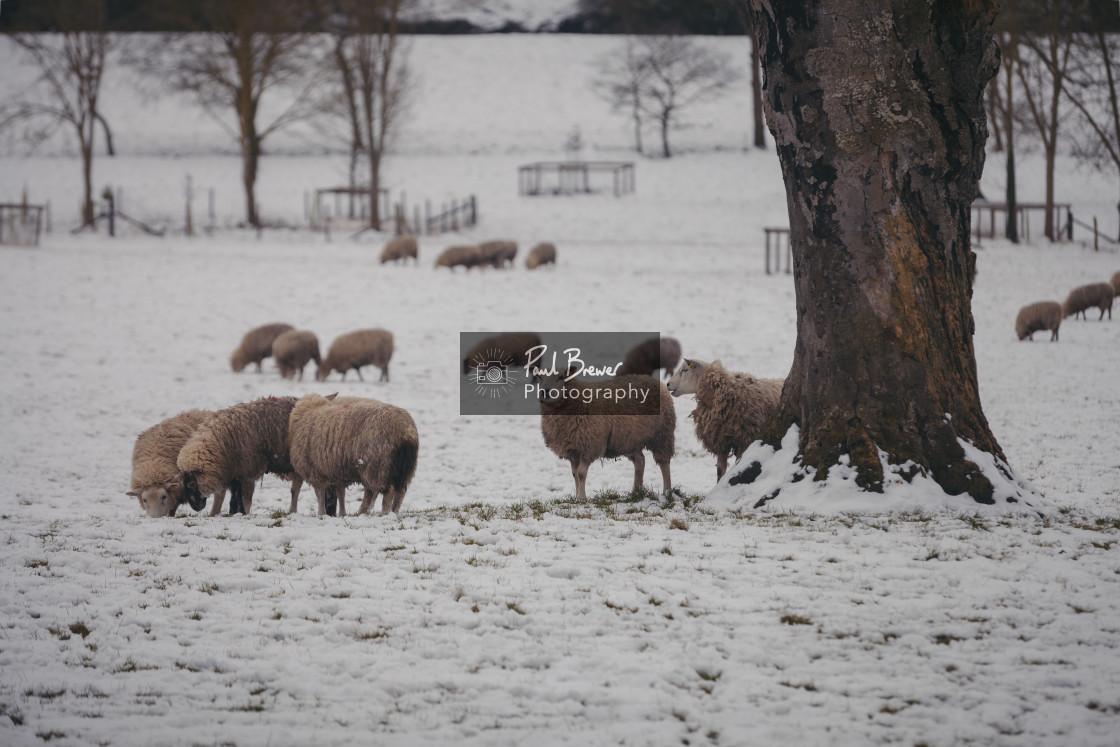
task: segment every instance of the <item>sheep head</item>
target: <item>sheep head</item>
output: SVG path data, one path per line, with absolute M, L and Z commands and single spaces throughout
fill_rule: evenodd
M 174 515 L 178 505 L 179 486 L 173 483 L 161 485 L 150 486 L 141 490 L 127 492 L 126 494 L 137 498 L 140 505 L 151 518 L 158 518 Z
M 667 385 L 668 390 L 675 398 L 687 394 L 695 394 L 701 377 L 709 364 L 699 360 L 683 358 L 680 366 L 672 375 Z

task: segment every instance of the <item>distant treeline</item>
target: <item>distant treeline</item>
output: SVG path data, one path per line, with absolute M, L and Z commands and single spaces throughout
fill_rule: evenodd
M 519 33 L 546 31 L 573 33 L 743 35 L 750 28 L 745 0 L 579 0 L 573 15 L 546 29 L 526 28 L 512 20 L 499 29 L 483 29 L 462 18 L 451 18 L 401 21 L 400 32 L 410 34 L 466 34 L 486 32 Z M 227 30 L 213 24 L 214 13 L 199 12 L 202 5 L 218 2 L 236 5 L 230 0 L 49 0 L 0 0 L 0 32 L 60 30 L 50 14 L 43 12 L 45 5 L 63 6 L 104 5 L 105 13 L 104 29 L 124 32 Z M 1117 0 L 1070 0 L 1059 4 L 1069 8 L 1062 24 L 1067 31 L 1096 30 L 1120 31 L 1120 11 Z M 1013 18 L 1015 26 L 1024 31 L 1042 31 L 1053 24 L 1050 10 L 1056 0 L 1003 0 L 1001 22 Z M 268 0 L 297 10 L 283 15 L 292 25 L 291 31 L 322 31 L 331 23 L 333 0 Z M 76 28 L 69 24 L 69 30 L 102 30 Z M 78 11 L 75 15 L 91 16 Z

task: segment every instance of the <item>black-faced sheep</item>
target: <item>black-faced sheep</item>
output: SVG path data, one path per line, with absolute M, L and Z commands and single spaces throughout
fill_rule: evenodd
M 183 489 L 182 476 L 177 466 L 177 460 L 181 449 L 198 428 L 205 423 L 214 415 L 213 411 L 194 409 L 166 419 L 142 432 L 135 441 L 132 456 L 132 471 L 129 495 L 137 498 L 148 515 L 155 518 L 174 515 L 180 503 L 189 501 Z M 205 504 L 204 496 L 198 496 L 190 503 L 193 510 L 201 510 Z
M 384 264 L 390 261 L 399 261 L 411 258 L 418 262 L 418 244 L 417 239 L 413 236 L 399 236 L 388 241 L 384 247 L 380 256 L 380 263 Z
M 651 375 L 659 369 L 663 370 L 666 376 L 674 370 L 681 358 L 681 347 L 679 341 L 672 337 L 659 336 L 649 338 L 628 351 L 617 373 L 621 375 L 633 374 L 638 375 Z
M 526 268 L 531 270 L 547 264 L 556 264 L 556 249 L 553 243 L 543 242 L 533 247 L 530 251 L 526 259 Z
M 312 331 L 302 330 L 290 330 L 277 337 L 273 344 L 272 355 L 282 377 L 286 379 L 292 379 L 298 372 L 298 380 L 302 381 L 304 368 L 309 361 L 313 361 L 317 364 L 321 363 L 319 344 L 317 336 Z
M 234 350 L 231 356 L 231 367 L 234 372 L 241 372 L 248 364 L 255 363 L 259 373 L 261 369 L 262 360 L 272 355 L 272 345 L 276 338 L 283 333 L 293 329 L 292 325 L 284 323 L 272 323 L 255 328 L 245 334 L 238 348 Z
M 696 422 L 696 436 L 705 449 L 717 456 L 717 481 L 727 469 L 729 452 L 738 459 L 750 444 L 759 438 L 761 428 L 777 410 L 784 383 L 784 379 L 760 379 L 745 373 L 727 371 L 718 360 L 710 363 L 686 358 L 670 379 L 668 387 L 673 396 L 696 394 L 696 407 L 690 415 Z
M 410 413 L 400 408 L 372 399 L 352 397 L 326 397 L 312 393 L 301 398 L 292 410 L 290 424 L 292 466 L 302 478 L 314 488 L 318 501 L 319 516 L 329 512 L 329 504 L 336 500 L 338 515 L 345 516 L 344 494 L 347 486 L 359 482 L 366 490 L 358 514 L 364 514 L 369 510 L 379 493 L 383 495 L 381 515 L 399 512 L 408 486 L 415 472 L 418 455 L 418 432 Z
M 215 495 L 210 515 L 220 514 L 226 489 L 231 493 L 230 513 L 250 513 L 255 484 L 265 473 L 272 473 L 292 482 L 291 505 L 294 511 L 303 480 L 294 471 L 290 461 L 288 429 L 289 418 L 296 401 L 294 397 L 267 397 L 250 402 L 238 404 L 215 413 L 209 421 L 196 430 L 179 452 L 177 466 L 183 474 L 184 489 L 192 503 L 209 494 Z
M 1095 307 L 1100 308 L 1100 315 L 1099 319 L 1103 320 L 1106 310 L 1111 320 L 1111 310 L 1115 293 L 1110 283 L 1094 283 L 1077 287 L 1071 291 L 1063 305 L 1063 316 L 1067 317 L 1072 315 L 1075 319 L 1080 315 L 1087 319 L 1087 309 Z
M 644 450 L 649 450 L 662 471 L 664 496 L 669 496 L 671 489 L 670 461 L 674 453 L 676 416 L 672 399 L 664 383 L 642 376 L 624 376 L 593 383 L 573 379 L 565 382 L 562 375 L 545 375 L 540 380 L 541 429 L 546 446 L 559 457 L 569 461 L 575 483 L 577 501 L 587 501 L 586 482 L 589 465 L 599 459 L 625 457 L 634 463 L 634 490 L 641 489 L 645 463 Z M 635 396 L 628 401 L 600 396 L 597 391 L 607 388 L 630 392 L 642 392 L 660 398 L 656 414 L 634 414 L 633 402 L 639 398 Z
M 372 365 L 381 369 L 380 381 L 389 382 L 389 363 L 394 351 L 394 342 L 392 332 L 379 328 L 352 331 L 341 335 L 333 341 L 327 355 L 319 365 L 316 376 L 318 381 L 323 381 L 334 371 L 340 372 L 344 381 L 347 372 L 352 369 L 356 371 L 360 381 L 364 381 L 360 370 L 363 366 Z
M 490 265 L 496 268 L 504 268 L 507 264 L 512 268 L 518 249 L 517 242 L 510 240 L 494 240 L 484 242 L 479 245 L 481 256 L 481 264 Z
M 483 262 L 481 251 L 478 246 L 468 246 L 460 245 L 449 247 L 444 250 L 436 260 L 434 267 L 447 267 L 453 271 L 455 267 L 462 266 L 469 270 Z
M 1053 301 L 1044 301 L 1027 305 L 1020 309 L 1015 320 L 1015 330 L 1019 340 L 1028 339 L 1033 340 L 1033 331 L 1048 330 L 1052 331 L 1051 341 L 1057 341 L 1059 337 L 1059 328 L 1063 318 L 1063 309 L 1060 303 Z
M 529 351 L 533 348 L 541 345 L 541 338 L 534 332 L 514 332 L 501 334 L 486 338 L 474 345 L 462 360 L 462 373 L 466 374 L 480 365 L 484 366 L 490 362 L 497 361 L 510 368 L 524 367 L 529 361 Z

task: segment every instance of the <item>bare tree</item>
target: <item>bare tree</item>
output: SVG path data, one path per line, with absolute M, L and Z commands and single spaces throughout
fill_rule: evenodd
M 1069 99 L 1079 113 L 1084 132 L 1076 144 L 1076 154 L 1103 170 L 1112 168 L 1120 178 L 1120 39 L 1117 34 L 1099 30 L 1077 37 L 1077 53 L 1079 57 L 1079 73 L 1070 75 L 1065 91 Z M 1120 227 L 1116 235 L 1120 241 Z M 1120 214 L 1120 202 L 1116 207 Z
M 978 503 L 1016 502 L 1031 493 L 1012 474 L 984 415 L 979 398 L 971 309 L 975 256 L 970 247 L 970 214 L 985 156 L 984 86 L 998 69 L 998 53 L 990 30 L 998 8 L 996 0 L 945 0 L 931 4 L 902 0 L 749 0 L 762 51 L 768 124 L 776 141 L 787 192 L 798 324 L 794 358 L 777 411 L 762 439 L 776 447 L 793 425 L 799 426 L 798 471 L 791 479 L 823 479 L 840 463 L 856 468 L 855 484 L 869 492 L 883 492 L 888 463 L 906 479 L 925 474 L 951 495 L 967 494 Z M 745 465 L 730 479 L 739 485 L 752 482 L 761 466 Z
M 20 33 L 11 35 L 14 41 L 39 70 L 38 96 L 31 95 L 0 107 L 0 126 L 26 121 L 41 127 L 35 136 L 45 138 L 58 127 L 66 127 L 76 136 L 82 163 L 83 198 L 81 212 L 82 225 L 93 224 L 94 218 L 92 175 L 96 126 L 101 123 L 112 150 L 108 127 L 99 111 L 101 87 L 108 58 L 117 38 L 107 31 L 105 0 L 84 0 L 68 2 L 64 0 L 41 0 L 33 9 L 47 28 L 55 29 L 57 33 Z
M 642 95 L 645 79 L 649 72 L 645 57 L 639 50 L 639 45 L 636 37 L 629 37 L 621 53 L 611 52 L 601 56 L 597 62 L 597 73 L 592 85 L 611 106 L 613 111 L 627 113 L 632 121 L 635 149 L 640 154 L 644 153 L 642 140 L 643 118 Z
M 409 81 L 406 50 L 399 32 L 399 14 L 410 4 L 410 0 L 333 0 L 330 24 L 332 40 L 331 65 L 339 80 L 341 109 L 348 123 L 350 159 L 350 186 L 355 187 L 360 156 L 365 155 L 369 181 L 370 227 L 377 229 L 381 224 L 380 206 L 381 164 L 385 151 L 406 104 Z
M 275 132 L 313 113 L 310 94 L 313 87 L 308 34 L 299 31 L 298 4 L 277 0 L 200 0 L 189 7 L 192 16 L 184 23 L 205 31 L 170 36 L 164 43 L 169 49 L 166 65 L 157 72 L 176 89 L 194 96 L 205 111 L 239 142 L 242 161 L 242 180 L 245 192 L 247 224 L 261 226 L 255 189 L 264 140 Z M 264 112 L 267 97 L 273 105 L 270 115 Z

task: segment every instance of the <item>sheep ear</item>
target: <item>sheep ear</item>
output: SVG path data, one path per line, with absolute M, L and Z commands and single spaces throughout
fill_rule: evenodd
M 333 400 L 338 396 L 338 392 L 336 392 L 331 394 L 324 397 L 327 400 Z
M 133 497 L 139 498 L 140 496 L 141 495 L 139 491 L 131 491 L 131 490 L 126 492 L 126 495 Z
M 693 366 L 693 362 L 690 360 L 686 358 L 682 358 L 684 366 L 684 368 L 690 368 Z

